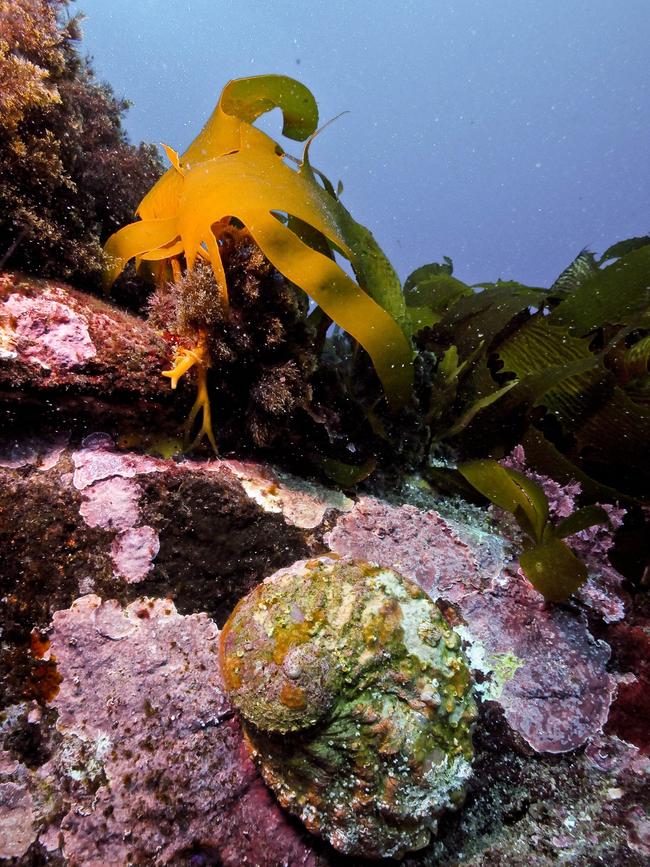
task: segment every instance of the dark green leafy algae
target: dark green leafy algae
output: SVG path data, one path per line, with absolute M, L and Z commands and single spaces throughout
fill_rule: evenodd
M 279 571 L 237 604 L 222 633 L 222 663 L 226 687 L 243 718 L 246 736 L 264 778 L 285 808 L 298 815 L 311 831 L 322 834 L 340 851 L 371 857 L 397 857 L 427 844 L 443 810 L 461 804 L 471 771 L 472 748 L 471 731 L 476 714 L 469 672 L 456 634 L 450 629 L 436 605 L 415 585 L 393 571 L 360 562 L 323 557 Z
M 578 479 L 591 497 L 625 497 L 630 501 L 647 499 L 648 483 L 647 444 L 650 433 L 650 414 L 648 410 L 650 343 L 650 236 L 625 240 L 611 247 L 599 258 L 584 250 L 547 290 L 506 280 L 469 287 L 452 277 L 452 260 L 419 268 L 405 283 L 407 304 L 414 317 L 417 344 L 422 353 L 434 353 L 436 359 L 430 392 L 420 400 L 430 431 L 429 448 L 435 451 L 441 441 L 448 441 L 466 455 L 499 457 L 520 442 L 534 467 L 561 480 Z

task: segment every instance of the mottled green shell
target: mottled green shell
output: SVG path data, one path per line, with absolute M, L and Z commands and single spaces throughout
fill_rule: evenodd
M 393 571 L 360 562 L 334 559 L 334 555 L 294 565 L 271 576 L 238 604 L 222 632 L 222 662 L 226 688 L 244 720 L 244 728 L 259 769 L 283 806 L 301 818 L 309 830 L 324 835 L 339 851 L 369 857 L 396 857 L 427 844 L 441 811 L 462 802 L 472 755 L 471 726 L 476 714 L 469 672 L 457 636 L 448 626 L 436 605 L 415 585 Z

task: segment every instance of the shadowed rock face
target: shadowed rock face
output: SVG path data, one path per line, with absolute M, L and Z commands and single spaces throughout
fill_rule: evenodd
M 278 571 L 239 603 L 225 626 L 222 639 L 222 661 L 226 687 L 246 722 L 245 731 L 260 770 L 283 806 L 300 817 L 309 829 L 322 835 L 343 853 L 376 857 L 397 857 L 426 845 L 442 811 L 461 802 L 471 771 L 471 727 L 476 715 L 469 672 L 457 637 L 436 607 L 420 589 L 391 570 L 374 567 L 366 563 L 322 557 Z

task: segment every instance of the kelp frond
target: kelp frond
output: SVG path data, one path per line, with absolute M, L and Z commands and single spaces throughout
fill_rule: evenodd
M 337 325 L 347 332 L 368 352 L 391 406 L 396 407 L 407 401 L 412 389 L 413 357 L 408 322 L 397 276 L 367 229 L 357 224 L 331 191 L 321 184 L 306 155 L 298 169 L 288 166 L 281 146 L 252 124 L 262 114 L 278 106 L 283 111 L 284 135 L 303 142 L 316 130 L 318 115 L 314 96 L 301 83 L 284 76 L 262 76 L 231 81 L 203 130 L 182 156 L 167 148 L 172 167 L 153 187 L 138 207 L 139 221 L 125 227 L 111 237 L 104 248 L 114 264 L 107 275 L 108 284 L 114 280 L 129 259 L 158 260 L 184 255 L 188 270 L 193 268 L 198 257 L 209 259 L 224 305 L 229 296 L 219 248 L 219 236 L 234 217 L 246 227 L 265 256 L 285 277 L 303 289 Z M 310 243 L 292 228 L 302 222 L 327 244 L 330 256 Z M 353 280 L 333 259 L 332 250 L 349 259 L 357 279 Z
M 519 471 L 505 467 L 493 460 L 479 460 L 459 465 L 458 470 L 473 487 L 498 507 L 513 514 L 527 539 L 524 550 L 519 554 L 519 563 L 524 573 L 536 589 L 549 601 L 564 602 L 587 580 L 588 571 L 586 566 L 563 540 L 596 525 L 605 524 L 609 521 L 607 513 L 602 507 L 594 505 L 583 507 L 555 524 L 551 522 L 549 503 L 543 488 L 535 481 Z

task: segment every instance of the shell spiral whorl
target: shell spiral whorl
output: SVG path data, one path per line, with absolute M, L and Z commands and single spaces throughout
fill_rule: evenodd
M 300 817 L 309 830 L 324 835 L 339 851 L 371 857 L 395 857 L 426 845 L 442 811 L 461 802 L 471 770 L 471 726 L 476 714 L 470 676 L 457 635 L 450 629 L 436 605 L 417 586 L 391 570 L 361 562 L 323 557 L 278 571 L 239 602 L 225 626 L 221 637 L 221 658 L 226 689 L 243 718 L 245 732 L 259 769 L 283 806 Z

